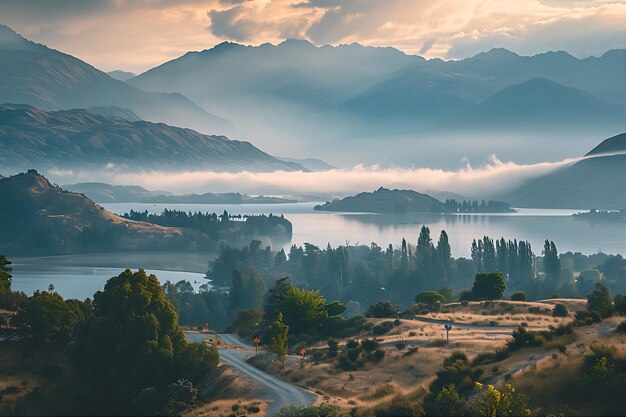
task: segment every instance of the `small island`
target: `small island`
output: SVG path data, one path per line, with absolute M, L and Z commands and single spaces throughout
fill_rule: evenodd
M 392 190 L 381 187 L 373 192 L 365 192 L 341 199 L 336 199 L 314 207 L 315 210 L 369 213 L 443 213 L 447 214 L 458 213 L 506 213 L 515 212 L 508 203 L 494 200 L 457 201 L 453 199 L 447 199 L 444 203 L 428 195 L 411 190 Z
M 595 221 L 626 222 L 626 209 L 616 210 L 598 210 L 592 209 L 592 210 L 573 214 L 573 217 L 586 220 Z

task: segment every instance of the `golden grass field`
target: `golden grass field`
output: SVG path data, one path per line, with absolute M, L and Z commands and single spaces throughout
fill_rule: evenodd
M 571 322 L 575 311 L 586 308 L 586 299 L 555 299 L 536 302 L 521 302 L 509 301 L 453 303 L 444 306 L 437 312 L 430 312 L 413 320 L 401 320 L 399 325 L 383 336 L 377 337 L 368 332 L 357 335 L 355 339 L 377 338 L 386 356 L 380 363 L 367 363 L 358 371 L 342 371 L 336 364 L 336 360 L 325 358 L 316 361 L 310 357 L 304 363 L 300 360 L 287 360 L 284 369 L 272 368 L 267 370 L 285 380 L 301 386 L 320 395 L 320 403 L 329 402 L 347 409 L 355 407 L 361 410 L 371 409 L 387 402 L 400 393 L 416 400 L 424 396 L 430 383 L 441 366 L 444 358 L 456 350 L 464 351 L 470 360 L 480 353 L 489 352 L 504 346 L 515 328 L 522 325 L 534 330 L 546 330 L 550 327 Z M 557 349 L 553 344 L 548 343 L 538 348 L 524 350 L 499 363 L 485 366 L 484 378 L 496 378 L 518 363 L 527 360 L 529 356 L 537 357 Z M 441 346 L 440 341 L 445 338 L 445 330 L 442 324 L 419 321 L 420 318 L 449 321 L 462 324 L 452 326 L 449 344 Z M 552 317 L 552 308 L 558 303 L 565 304 L 570 312 L 568 317 Z M 406 348 L 400 350 L 395 346 L 398 341 L 410 346 L 418 346 L 418 352 L 405 357 Z M 327 350 L 325 342 L 320 342 L 310 349 L 323 351 Z M 390 319 L 368 319 L 375 324 Z M 348 340 L 339 340 L 339 346 L 344 345 Z

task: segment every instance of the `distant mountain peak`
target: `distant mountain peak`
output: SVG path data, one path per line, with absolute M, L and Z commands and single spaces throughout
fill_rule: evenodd
M 0 24 L 0 49 L 11 50 L 29 50 L 36 49 L 41 46 L 25 38 L 16 32 L 8 26 Z
M 316 48 L 318 47 L 306 39 L 288 38 L 276 46 L 295 46 L 312 47 Z
M 132 78 L 136 76 L 137 75 L 131 72 L 120 70 L 115 70 L 107 72 L 107 76 L 108 75 L 117 80 L 124 81 L 125 81 Z
M 626 152 L 626 133 L 622 133 L 604 140 L 584 156 L 592 156 L 606 154 L 617 153 L 621 153 Z

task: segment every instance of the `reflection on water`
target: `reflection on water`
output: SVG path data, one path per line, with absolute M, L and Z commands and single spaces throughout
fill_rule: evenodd
M 382 246 L 390 244 L 399 245 L 403 237 L 410 243 L 415 243 L 422 223 L 430 227 L 432 239 L 436 240 L 441 230 L 446 229 L 454 257 L 469 256 L 471 240 L 487 235 L 496 238 L 529 240 L 535 252 L 539 255 L 545 239 L 554 240 L 560 252 L 577 251 L 587 254 L 598 252 L 626 254 L 626 229 L 623 223 L 605 222 L 589 222 L 570 216 L 583 210 L 541 209 L 518 209 L 517 213 L 471 214 L 447 215 L 423 213 L 377 214 L 317 212 L 312 209 L 317 203 L 301 203 L 296 204 L 213 205 L 207 204 L 168 204 L 166 208 L 190 211 L 222 212 L 226 210 L 233 214 L 284 214 L 293 224 L 293 244 L 308 242 L 322 247 L 329 243 L 334 246 L 349 243 L 369 244 L 374 242 Z M 103 204 L 107 209 L 116 213 L 123 213 L 133 209 L 138 211 L 161 212 L 166 205 L 134 203 Z

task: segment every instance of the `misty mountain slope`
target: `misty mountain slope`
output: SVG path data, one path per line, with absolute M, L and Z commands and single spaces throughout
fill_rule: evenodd
M 587 158 L 530 181 L 507 195 L 513 207 L 589 209 L 622 209 L 626 207 L 626 155 L 613 155 L 607 156 Z
M 586 157 L 574 163 L 568 164 L 548 173 L 530 180 L 499 197 L 507 200 L 515 207 L 588 209 L 626 209 L 626 154 L 606 154 L 609 148 L 613 152 L 623 152 L 626 148 L 626 133 L 612 137 L 606 140 L 589 152 Z
M 447 118 L 471 109 L 473 103 L 480 103 L 507 87 L 538 78 L 546 78 L 564 86 L 579 89 L 606 101 L 619 104 L 626 104 L 626 99 L 619 90 L 623 85 L 623 79 L 626 50 L 609 51 L 599 58 L 594 57 L 579 59 L 564 52 L 550 52 L 533 56 L 521 56 L 507 50 L 498 48 L 459 61 L 445 61 L 436 59 L 409 64 L 386 79 L 370 87 L 360 94 L 341 104 L 342 108 L 365 119 L 420 119 L 431 122 Z
M 138 202 L 147 197 L 161 195 L 165 192 L 150 191 L 140 186 L 112 185 L 104 183 L 92 182 L 83 183 L 63 185 L 62 188 L 69 191 L 83 194 L 93 201 L 98 203 L 129 202 Z
M 508 128 L 544 131 L 548 129 L 568 130 L 583 127 L 593 129 L 593 125 L 602 124 L 606 127 L 611 126 L 622 129 L 626 129 L 626 108 L 604 102 L 583 91 L 570 87 L 566 87 L 545 78 L 536 78 L 507 87 L 460 115 L 442 122 L 445 128 L 467 129 L 469 128 L 496 129 Z
M 626 152 L 626 132 L 612 137 L 607 139 L 606 139 L 593 149 L 584 156 L 587 156 L 604 154 L 617 153 L 622 153 Z
M 48 110 L 112 106 L 129 109 L 145 120 L 158 121 L 180 126 L 189 127 L 208 133 L 227 133 L 233 126 L 226 120 L 208 113 L 180 94 L 172 95 L 147 93 L 137 88 L 112 78 L 103 72 L 74 57 L 32 42 L 22 37 L 7 27 L 0 25 L 0 102 L 27 104 Z
M 105 210 L 81 194 L 65 191 L 51 184 L 46 178 L 32 170 L 25 173 L 0 179 L 0 223 L 0 253 L 31 256 L 38 255 L 51 255 L 111 251 L 156 250 L 167 250 L 182 251 L 203 249 L 209 246 L 210 240 L 206 235 L 194 230 L 161 226 L 124 219 Z
M 106 117 L 115 117 L 127 120 L 133 122 L 143 120 L 139 117 L 133 111 L 129 109 L 125 109 L 113 106 L 95 106 L 84 109 L 90 112 Z
M 230 140 L 223 136 L 208 136 L 186 129 L 143 121 L 133 122 L 119 118 L 109 118 L 82 110 L 69 110 L 50 112 L 23 105 L 0 105 L 0 165 L 5 173 L 26 168 L 50 169 L 55 168 L 67 169 L 74 168 L 103 169 L 107 166 L 131 171 L 146 170 L 171 170 L 268 171 L 305 169 L 298 165 L 281 161 L 258 149 L 248 142 Z
M 342 101 L 357 93 L 409 63 L 423 58 L 409 56 L 393 48 L 364 47 L 359 44 L 317 47 L 305 40 L 287 40 L 277 45 L 265 44 L 255 47 L 226 42 L 207 50 L 189 53 L 152 69 L 130 80 L 131 84 L 150 91 L 179 91 L 200 103 L 208 97 L 221 97 L 263 93 L 270 96 L 275 94 L 280 97 L 282 78 L 291 73 L 292 90 L 316 90 L 331 103 Z M 300 104 L 300 93 L 293 91 L 286 98 Z M 307 81 L 315 83 L 314 89 Z

